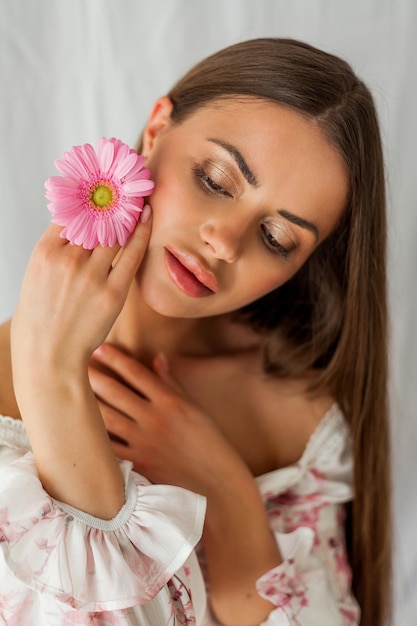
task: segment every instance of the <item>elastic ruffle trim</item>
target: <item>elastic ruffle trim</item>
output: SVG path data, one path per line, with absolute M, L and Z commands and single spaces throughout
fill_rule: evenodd
M 52 594 L 58 600 L 72 607 L 86 611 L 109 611 L 140 605 L 152 599 L 184 563 L 201 537 L 204 521 L 206 502 L 204 497 L 181 488 L 165 485 L 152 485 L 131 470 L 131 462 L 120 462 L 126 485 L 126 503 L 117 516 L 111 521 L 100 520 L 54 500 L 44 490 L 36 472 L 32 452 L 28 453 L 3 470 L 0 491 L 0 545 L 9 568 L 17 578 L 29 587 L 39 592 Z

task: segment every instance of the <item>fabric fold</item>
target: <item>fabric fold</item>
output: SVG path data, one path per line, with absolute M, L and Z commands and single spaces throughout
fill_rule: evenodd
M 326 572 L 322 562 L 314 553 L 315 532 L 310 528 L 301 527 L 288 534 L 276 533 L 276 538 L 283 560 L 281 564 L 258 579 L 257 584 L 258 593 L 276 607 L 261 626 L 290 626 L 297 624 L 304 626 L 321 626 L 325 623 L 334 626 L 354 625 L 359 623 L 359 610 L 356 604 L 350 599 L 340 604 L 331 592 Z
M 353 463 L 352 450 L 349 428 L 337 404 L 334 404 L 327 413 L 311 436 L 301 457 L 296 463 L 263 475 L 257 478 L 258 487 L 264 499 L 275 498 L 279 495 L 291 493 L 292 498 L 300 498 L 300 500 L 313 499 L 318 503 L 343 503 L 351 500 L 353 495 L 352 484 Z
M 0 488 L 0 545 L 9 569 L 26 585 L 36 591 L 53 595 L 59 601 L 83 611 L 109 611 L 141 605 L 155 597 L 161 589 L 184 564 L 201 537 L 204 520 L 206 503 L 204 497 L 181 488 L 167 485 L 153 485 L 133 471 L 130 462 L 120 461 L 126 485 L 126 504 L 112 521 L 101 520 L 51 498 L 43 488 L 36 471 L 32 453 L 29 452 L 2 471 L 2 484 Z M 22 483 L 25 485 L 25 499 L 20 497 Z

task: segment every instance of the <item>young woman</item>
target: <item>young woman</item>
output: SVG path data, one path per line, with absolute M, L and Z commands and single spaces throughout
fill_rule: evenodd
M 3 468 L 2 579 L 7 581 L 0 593 L 0 610 L 5 623 L 17 623 L 22 610 L 38 624 L 96 623 L 100 624 L 195 623 L 234 625 L 384 624 L 389 614 L 390 558 L 390 502 L 386 372 L 385 213 L 383 160 L 377 118 L 370 93 L 344 61 L 298 41 L 264 38 L 236 44 L 202 61 L 155 103 L 138 148 L 145 156 L 156 187 L 127 246 L 88 251 L 59 239 L 59 228 L 51 225 L 32 254 L 14 320 L 1 328 L 2 354 L 0 400 Z M 197 552 L 206 588 L 203 592 L 193 550 L 203 532 Z

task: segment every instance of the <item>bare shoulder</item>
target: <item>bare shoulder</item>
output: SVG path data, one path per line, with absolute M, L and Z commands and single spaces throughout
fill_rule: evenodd
M 251 380 L 250 384 L 256 397 L 257 408 L 261 420 L 275 444 L 276 462 L 278 467 L 283 467 L 296 462 L 301 456 L 310 438 L 323 418 L 335 402 L 334 398 L 327 390 L 322 390 L 312 393 L 309 389 L 310 379 L 306 378 L 293 379 L 289 378 L 279 378 L 261 373 Z
M 1 397 L 1 393 L 4 389 L 6 381 L 11 378 L 11 365 L 10 342 L 10 329 L 11 321 L 9 320 L 0 325 L 0 399 Z
M 20 416 L 17 408 L 13 389 L 11 363 L 10 342 L 10 320 L 0 325 L 0 414 L 6 415 L 17 418 Z
M 259 350 L 251 349 L 232 353 L 177 361 L 174 369 L 179 379 L 191 397 L 201 405 L 217 423 L 219 427 L 245 460 L 256 476 L 296 462 L 301 456 L 310 437 L 335 400 L 325 392 L 312 395 L 308 392 L 308 381 L 301 379 L 281 379 L 265 374 Z
M 205 329 L 209 342 L 207 353 L 196 358 L 187 358 L 177 361 L 175 368 L 180 380 L 191 397 L 200 404 L 217 423 L 219 427 L 241 455 L 256 475 L 295 463 L 302 455 L 309 439 L 324 416 L 334 403 L 334 398 L 324 390 L 313 395 L 308 390 L 312 379 L 285 379 L 266 374 L 263 365 L 261 341 L 259 335 L 246 326 L 232 323 L 227 318 L 211 321 L 212 326 Z

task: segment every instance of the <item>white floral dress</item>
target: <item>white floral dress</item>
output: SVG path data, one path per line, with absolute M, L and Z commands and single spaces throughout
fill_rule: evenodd
M 205 513 L 205 498 L 180 488 L 163 485 L 153 485 L 133 471 L 131 463 L 124 461 L 120 463 L 126 486 L 126 502 L 116 517 L 109 521 L 100 520 L 53 499 L 45 492 L 38 478 L 23 423 L 0 415 L 0 623 L 9 626 L 65 626 L 69 625 L 120 626 L 181 626 L 200 622 L 205 608 L 204 582 L 193 550 L 201 537 Z M 191 601 L 191 587 L 197 597 Z
M 283 559 L 280 565 L 264 574 L 257 582 L 257 592 L 275 607 L 261 626 L 358 626 L 360 619 L 359 608 L 351 593 L 351 571 L 347 559 L 344 536 L 344 504 L 352 499 L 352 485 L 353 463 L 349 429 L 339 408 L 336 403 L 323 418 L 310 439 L 301 458 L 296 464 L 273 471 L 256 479 L 264 501 L 269 520 Z M 218 626 L 207 605 L 203 626 Z M 204 570 L 204 558 L 201 554 L 200 561 Z
M 201 572 L 205 572 L 204 556 L 200 549 L 194 550 L 201 534 L 205 509 L 204 499 L 185 490 L 161 485 L 152 485 L 132 470 L 129 462 L 120 462 L 126 483 L 126 504 L 114 520 L 104 522 L 54 500 L 44 491 L 38 478 L 22 423 L 0 416 L 0 622 L 9 626 L 119 625 L 124 626 L 217 626 L 208 606 L 209 587 L 205 589 Z M 257 478 L 271 526 L 284 561 L 257 581 L 258 593 L 269 600 L 274 608 L 261 626 L 356 626 L 359 622 L 359 610 L 350 590 L 351 574 L 346 555 L 344 539 L 344 504 L 352 499 L 352 455 L 348 428 L 338 406 L 334 405 L 324 417 L 311 438 L 299 462 Z M 194 553 L 199 555 L 200 568 Z

